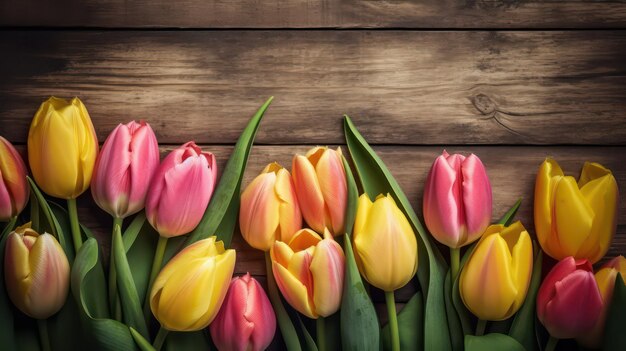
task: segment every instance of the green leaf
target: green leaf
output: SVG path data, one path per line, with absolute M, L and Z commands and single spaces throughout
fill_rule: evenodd
M 613 295 L 607 316 L 604 339 L 603 350 L 626 350 L 626 334 L 624 331 L 624 325 L 626 325 L 626 288 L 621 274 L 617 274 Z
M 16 350 L 17 348 L 14 323 L 14 317 L 12 307 L 12 303 L 5 289 L 4 268 L 0 270 L 0 345 L 8 350 Z M 12 231 L 15 225 L 15 221 L 13 220 L 6 225 L 0 236 L 0 265 L 4 267 L 4 261 L 6 241 L 10 232 Z
M 148 329 L 143 314 L 142 304 L 139 299 L 123 244 L 123 240 L 121 236 L 121 228 L 116 225 L 113 232 L 112 245 L 113 256 L 117 274 L 118 291 L 122 307 L 123 314 L 125 323 L 136 330 L 145 337 L 149 338 Z
M 523 346 L 513 338 L 505 334 L 493 333 L 481 336 L 465 335 L 465 351 L 480 351 L 491 350 L 496 351 L 500 350 L 505 351 L 525 351 Z
M 533 266 L 533 271 L 526 298 L 520 309 L 515 316 L 508 335 L 517 340 L 522 345 L 523 345 L 526 351 L 537 350 L 537 341 L 535 335 L 535 322 L 536 300 L 538 291 L 541 281 L 543 255 L 541 250 L 538 250 Z
M 459 284 L 460 274 L 458 274 L 454 282 L 452 289 L 452 302 L 457 313 L 458 318 L 464 335 L 469 335 L 474 333 L 474 329 L 472 323 L 473 316 L 469 310 L 465 306 L 460 295 Z M 459 273 L 461 272 L 476 245 L 476 243 L 469 245 L 466 251 L 461 260 L 459 267 Z
M 422 292 L 418 292 L 411 297 L 411 298 L 404 307 L 398 314 L 398 325 L 400 341 L 400 350 L 410 350 L 414 351 L 419 350 L 423 350 L 424 338 L 423 334 L 424 324 L 424 306 Z M 391 343 L 389 327 L 388 324 L 382 329 L 383 349 L 386 350 L 391 350 Z
M 140 350 L 143 351 L 156 351 L 149 341 L 147 340 L 137 331 L 134 328 L 130 327 L 130 332 Z
M 367 349 L 373 345 L 378 345 L 380 340 L 378 320 L 374 306 L 365 288 L 356 264 L 351 242 L 350 235 L 344 235 L 345 268 L 344 284 L 340 314 L 341 343 L 344 350 L 352 350 L 359 351 Z M 342 157 L 343 164 L 346 174 L 348 197 L 345 219 L 346 234 L 351 233 L 355 218 L 358 196 L 358 192 L 355 180 L 350 167 L 346 159 Z
M 224 220 L 229 221 L 235 216 L 238 211 L 240 199 L 239 191 L 249 154 L 262 117 L 274 98 L 270 97 L 259 109 L 250 120 L 238 140 L 225 168 L 220 181 L 204 214 L 202 219 L 197 227 L 190 234 L 185 245 L 189 245 L 199 240 L 204 239 L 215 234 L 219 234 L 218 239 L 224 241 L 224 246 L 229 247 L 232 237 L 232 231 L 225 230 L 222 232 L 218 233 L 218 229 Z M 227 225 L 221 229 L 226 229 Z
M 145 211 L 140 211 L 135 217 L 131 223 L 124 232 L 122 238 L 123 236 L 123 241 L 124 247 L 127 253 L 129 252 L 134 243 L 146 222 L 146 218 Z
M 133 268 L 131 271 L 139 299 L 139 301 L 145 301 L 147 291 L 148 281 L 159 235 L 148 222 L 144 220 L 141 227 L 136 235 L 134 233 L 139 225 L 136 217 L 126 230 L 123 236 L 125 244 L 126 254 L 129 266 Z M 134 241 L 125 239 L 135 235 Z M 126 246 L 127 242 L 131 246 Z
M 451 272 L 450 269 L 446 275 L 444 285 L 445 291 L 445 295 L 446 311 L 450 335 L 452 346 L 452 350 L 457 351 L 463 351 L 464 334 L 464 330 L 462 325 L 460 319 L 459 315 L 454 305 L 452 297 L 453 295 L 453 284 L 451 281 Z
M 522 201 L 522 197 L 516 201 L 516 202 L 503 216 L 498 222 L 498 224 L 501 224 L 505 226 L 509 226 L 512 222 L 512 221 L 520 206 Z
M 302 321 L 302 320 L 300 316 L 297 312 L 295 314 L 299 324 L 302 336 L 304 340 L 304 345 L 308 351 L 317 351 L 318 349 L 315 341 Z
M 417 234 L 418 244 L 418 269 L 417 274 L 420 285 L 425 294 L 425 314 L 430 319 L 424 326 L 424 346 L 426 350 L 447 350 L 451 349 L 450 337 L 448 329 L 444 296 L 444 282 L 447 271 L 447 265 L 443 257 L 429 237 L 411 206 L 406 196 L 383 162 L 369 145 L 353 124 L 348 116 L 344 118 L 344 130 L 347 144 L 352 158 L 355 164 L 363 189 L 373 199 L 379 194 L 388 193 L 392 195 L 399 207 L 408 218 Z
M 88 334 L 93 338 L 92 345 L 97 350 L 109 351 L 126 350 L 138 350 L 137 345 L 128 327 L 117 321 L 108 319 L 108 302 L 106 286 L 98 249 L 98 245 L 95 239 L 89 238 L 83 244 L 77 254 L 71 273 L 71 289 L 77 303 Z

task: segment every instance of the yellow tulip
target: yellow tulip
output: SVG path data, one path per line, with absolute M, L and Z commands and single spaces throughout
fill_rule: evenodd
M 29 163 L 35 180 L 44 192 L 55 197 L 66 199 L 75 199 L 89 187 L 95 162 L 98 152 L 98 143 L 95 131 L 86 108 L 77 97 L 69 101 L 59 98 L 51 97 L 42 104 L 32 120 L 28 137 L 28 153 Z
M 38 319 L 45 319 L 55 314 L 64 306 L 69 290 L 70 268 L 66 255 L 54 236 L 47 233 L 41 235 L 30 228 L 30 223 L 18 228 L 7 237 L 5 251 L 4 270 L 6 286 L 9 297 L 16 307 L 29 316 Z
M 361 273 L 370 284 L 387 292 L 391 292 L 407 284 L 417 271 L 417 243 L 415 235 L 410 223 L 390 195 L 385 196 L 380 194 L 373 203 L 367 194 L 362 194 L 359 199 L 353 234 L 353 244 L 357 265 Z
M 548 158 L 542 164 L 536 179 L 534 207 L 534 216 L 536 232 L 539 243 L 545 252 L 552 257 L 558 260 L 571 256 L 577 259 L 587 259 L 593 263 L 601 259 L 606 253 L 616 229 L 616 217 L 618 201 L 618 190 L 616 181 L 610 170 L 597 163 L 585 162 L 578 184 L 572 176 L 565 176 L 555 159 Z
M 519 220 L 508 227 L 499 224 L 489 226 L 471 254 L 461 273 L 459 284 L 459 291 L 465 306 L 480 319 L 495 321 L 507 319 L 519 309 L 525 300 L 532 274 L 533 258 L 532 242 L 528 233 Z
M 173 331 L 194 331 L 203 329 L 211 323 L 217 314 L 225 298 L 234 269 L 236 254 L 232 249 L 225 250 L 222 241 L 216 241 L 216 236 L 199 241 L 185 248 L 167 263 L 155 279 L 150 295 L 150 304 L 152 312 L 163 328 Z

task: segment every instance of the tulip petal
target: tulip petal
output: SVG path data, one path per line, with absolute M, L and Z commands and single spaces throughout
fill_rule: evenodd
M 325 202 L 315 169 L 306 157 L 301 155 L 295 155 L 292 164 L 292 170 L 293 180 L 302 214 L 308 225 L 314 230 L 318 232 L 323 232 L 326 222 Z
M 321 191 L 324 199 L 326 216 L 330 217 L 325 226 L 335 234 L 341 234 L 344 229 L 344 220 L 347 203 L 347 185 L 346 176 L 340 152 L 329 149 L 327 149 L 321 156 L 315 168 Z M 323 227 L 319 232 L 323 232 Z
M 299 281 L 291 274 L 287 268 L 275 262 L 272 263 L 273 273 L 277 284 L 282 294 L 289 304 L 301 313 L 310 318 L 316 318 L 318 317 L 310 305 L 306 286 Z
M 359 233 L 364 233 L 367 222 L 373 203 L 370 199 L 368 195 L 365 193 L 358 198 L 357 205 L 357 209 L 353 231 L 353 239 L 356 239 Z
M 278 209 L 280 236 L 275 238 L 280 241 L 289 242 L 291 238 L 302 226 L 302 215 L 298 203 L 293 182 L 288 171 L 283 168 L 277 171 L 275 188 L 274 188 L 276 196 L 280 201 L 280 205 Z
M 274 191 L 274 187 L 276 179 L 276 174 L 272 172 L 270 173 L 263 173 L 256 177 L 248 186 L 241 195 L 240 220 L 240 226 L 241 232 L 248 244 L 255 248 L 266 251 L 270 248 L 272 243 L 275 239 L 274 236 L 279 226 L 279 209 L 280 203 L 276 197 Z
M 564 174 L 557 162 L 551 158 L 547 158 L 542 164 L 537 175 L 536 180 L 534 196 L 534 220 L 537 237 L 541 246 L 546 253 L 554 258 L 563 258 L 568 255 L 562 256 L 558 243 L 551 239 L 556 236 L 553 210 L 553 206 L 555 202 L 555 191 Z
M 479 158 L 472 154 L 463 161 L 461 170 L 462 172 L 462 191 L 464 216 L 467 228 L 467 238 L 466 243 L 470 243 L 478 239 L 489 224 L 491 220 L 492 208 L 492 196 L 491 185 L 484 166 Z
M 327 317 L 334 313 L 339 309 L 341 302 L 343 288 L 344 274 L 344 266 L 345 258 L 340 245 L 332 239 L 323 239 L 316 247 L 315 254 L 310 265 L 310 269 L 314 283 L 313 290 L 313 297 L 316 313 L 323 317 Z
M 561 249 L 560 255 L 575 255 L 590 235 L 595 215 L 594 211 L 587 203 L 579 189 L 573 177 L 565 176 L 558 184 L 555 191 L 554 204 L 554 212 L 556 227 L 556 231 Z M 560 259 L 564 257 L 555 257 Z

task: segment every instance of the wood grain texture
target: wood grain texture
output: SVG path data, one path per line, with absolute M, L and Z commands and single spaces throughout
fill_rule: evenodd
M 179 143 L 194 139 L 200 143 L 233 144 L 249 117 L 269 95 L 276 96 L 256 141 L 262 144 L 322 144 L 343 143 L 341 117 L 344 112 L 353 117 L 369 141 L 375 144 L 578 144 L 623 145 L 626 141 L 626 31 L 515 32 L 317 31 L 1 31 L 0 41 L 0 134 L 15 142 L 24 141 L 30 119 L 41 102 L 49 95 L 81 97 L 87 105 L 101 141 L 118 122 L 143 118 L 151 120 L 162 143 Z
M 486 166 L 493 188 L 493 220 L 497 221 L 520 197 L 524 199 L 517 216 L 534 237 L 534 228 L 532 211 L 535 176 L 539 166 L 546 156 L 554 157 L 561 165 L 566 174 L 577 177 L 585 160 L 598 162 L 612 169 L 620 188 L 626 190 L 626 163 L 624 159 L 626 147 L 550 147 L 516 146 L 472 147 L 465 146 L 448 148 L 448 152 L 474 153 L 478 155 Z M 422 146 L 377 146 L 376 150 L 400 184 L 420 217 L 424 181 L 433 161 L 442 151 L 442 147 Z M 270 162 L 277 161 L 289 169 L 294 153 L 305 153 L 310 146 L 255 146 L 252 151 L 244 179 L 244 187 Z M 112 220 L 94 204 L 89 193 L 79 197 L 79 213 L 81 221 L 98 235 L 106 253 L 108 251 L 110 231 Z M 265 272 L 263 252 L 250 248 L 237 231 L 231 246 L 238 251 L 235 273 L 249 272 L 254 275 L 263 276 Z M 619 203 L 617 233 L 606 257 L 612 257 L 626 253 L 626 197 L 622 196 Z M 220 172 L 232 150 L 231 146 L 214 146 L 202 146 L 216 155 Z M 407 301 L 418 288 L 414 283 L 397 293 L 398 301 Z M 384 295 L 375 295 L 376 301 L 384 302 Z M 172 147 L 162 147 L 164 153 Z
M 468 0 L 385 1 L 377 0 L 320 0 L 314 1 L 294 0 L 290 1 L 272 0 L 257 1 L 247 0 L 180 0 L 175 2 L 163 0 L 94 0 L 90 1 L 70 0 L 5 0 L 0 3 L 0 26 L 16 26 L 141 27 L 246 28 L 573 28 L 624 27 L 626 23 L 626 4 L 622 1 L 572 1 Z

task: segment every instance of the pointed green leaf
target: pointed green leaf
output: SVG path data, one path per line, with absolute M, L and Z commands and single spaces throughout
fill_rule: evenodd
M 617 274 L 613 295 L 607 316 L 604 339 L 603 350 L 626 350 L 626 334 L 624 331 L 624 327 L 626 324 L 626 287 L 621 275 L 622 274 Z
M 259 109 L 251 119 L 239 138 L 225 168 L 220 180 L 209 204 L 201 221 L 194 231 L 191 232 L 185 245 L 189 245 L 197 241 L 216 234 L 217 230 L 224 219 L 227 213 L 231 213 L 238 212 L 239 202 L 239 194 L 238 190 L 241 184 L 247 161 L 253 142 L 261 120 L 265 112 L 274 98 L 270 97 Z M 232 233 L 225 232 L 220 235 L 219 239 L 224 241 L 225 246 L 229 246 L 232 237 Z M 236 211 L 230 205 L 238 207 Z
M 378 194 L 385 193 L 391 194 L 400 208 L 408 218 L 417 234 L 418 244 L 418 269 L 417 274 L 420 285 L 425 294 L 425 315 L 429 316 L 429 321 L 424 326 L 424 346 L 426 350 L 447 350 L 451 349 L 450 337 L 448 329 L 444 296 L 444 282 L 447 269 L 447 264 L 419 221 L 406 196 L 383 162 L 355 127 L 349 117 L 345 115 L 344 124 L 344 130 L 347 144 L 352 158 L 356 167 L 358 175 L 364 190 L 371 198 L 375 198 Z
M 125 323 L 136 330 L 145 337 L 149 338 L 148 330 L 143 313 L 142 305 L 139 299 L 137 291 L 123 245 L 123 240 L 121 236 L 121 228 L 116 225 L 113 232 L 112 245 L 113 256 L 117 274 L 118 291 L 122 307 L 123 314 Z
M 457 351 L 463 351 L 464 335 L 464 331 L 452 298 L 453 294 L 453 285 L 451 281 L 451 273 L 450 269 L 446 275 L 444 284 L 445 292 L 444 291 L 445 296 L 446 310 L 447 317 L 452 347 L 452 350 Z
M 134 240 L 128 240 L 130 246 L 125 246 L 128 263 L 132 269 L 131 271 L 139 299 L 139 301 L 145 301 L 147 290 L 148 281 L 159 235 L 149 223 L 145 219 Z M 139 225 L 136 218 L 125 231 L 123 238 L 126 242 L 127 234 L 130 237 L 134 236 L 134 232 Z
M 301 333 L 304 340 L 304 345 L 306 350 L 309 351 L 317 351 L 318 349 L 315 341 L 302 321 L 301 317 L 298 313 L 294 313 L 296 314 L 296 318 L 300 327 Z
M 124 232 L 122 236 L 123 240 L 124 247 L 127 253 L 130 250 L 138 236 L 143 227 L 146 222 L 146 218 L 145 211 L 140 211 L 135 217 L 131 223 Z
M 404 307 L 398 314 L 398 326 L 400 341 L 400 350 L 410 350 L 412 351 L 423 350 L 424 338 L 423 334 L 424 326 L 424 304 L 421 292 L 416 292 L 411 298 Z M 383 346 L 383 350 L 391 350 L 391 343 L 389 325 L 387 324 L 382 330 Z
M 524 347 L 508 335 L 496 333 L 492 333 L 481 336 L 465 335 L 465 351 L 503 350 L 510 351 L 525 351 Z
M 130 332 L 140 350 L 143 351 L 156 351 L 149 341 L 144 338 L 140 333 L 133 328 L 129 327 Z
M 71 273 L 71 287 L 72 293 L 78 305 L 83 323 L 88 335 L 92 338 L 92 345 L 97 350 L 109 351 L 126 350 L 138 350 L 137 345 L 128 327 L 117 321 L 108 319 L 108 302 L 106 285 L 99 254 L 97 240 L 90 238 L 83 243 L 77 254 Z
M 516 202 L 503 216 L 498 222 L 498 224 L 501 224 L 505 226 L 509 226 L 512 222 L 516 213 L 517 213 L 522 201 L 522 197 L 516 201 Z
M 536 300 L 538 291 L 541 281 L 543 255 L 541 250 L 538 250 L 533 266 L 533 271 L 526 298 L 520 309 L 515 316 L 508 335 L 517 340 L 528 351 L 532 351 L 537 349 L 537 341 L 535 335 L 535 322 Z

